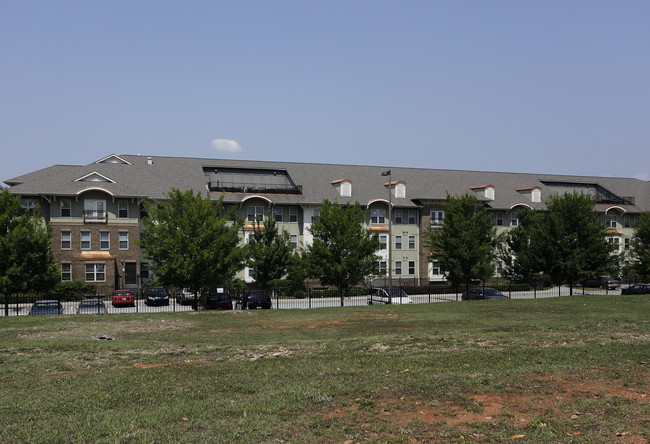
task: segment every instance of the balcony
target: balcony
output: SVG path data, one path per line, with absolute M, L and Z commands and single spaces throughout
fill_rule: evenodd
M 84 223 L 107 223 L 107 212 L 100 210 L 85 210 L 83 213 L 83 217 Z

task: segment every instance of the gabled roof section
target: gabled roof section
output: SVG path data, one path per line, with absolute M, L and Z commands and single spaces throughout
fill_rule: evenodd
M 112 154 L 108 156 L 93 163 L 98 163 L 96 164 L 102 163 L 121 164 L 132 165 L 130 162 L 115 154 Z
M 115 181 L 102 174 L 97 172 L 98 171 L 94 171 L 81 177 L 77 179 L 75 179 L 75 182 L 100 182 L 115 183 Z

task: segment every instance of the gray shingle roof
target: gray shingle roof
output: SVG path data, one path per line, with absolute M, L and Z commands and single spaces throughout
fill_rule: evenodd
M 541 189 L 543 200 L 552 190 L 542 181 L 549 181 L 599 184 L 619 196 L 635 197 L 635 204 L 626 207 L 630 212 L 650 211 L 650 182 L 628 178 L 594 177 L 521 173 L 488 172 L 395 167 L 233 160 L 198 158 L 152 156 L 152 164 L 148 164 L 148 156 L 120 155 L 121 159 L 128 161 L 131 165 L 116 163 L 94 163 L 87 165 L 56 165 L 17 177 L 5 182 L 11 185 L 11 193 L 25 195 L 76 195 L 86 187 L 99 186 L 119 197 L 131 197 L 163 199 L 171 187 L 203 193 L 207 192 L 203 167 L 269 168 L 286 170 L 296 184 L 302 186 L 303 195 L 267 195 L 275 203 L 318 204 L 325 198 L 343 203 L 359 201 L 362 205 L 376 199 L 387 199 L 388 191 L 384 184 L 389 180 L 380 174 L 390 168 L 393 182 L 398 180 L 406 182 L 406 198 L 391 198 L 395 205 L 402 207 L 416 207 L 419 201 L 445 199 L 448 192 L 451 196 L 471 192 L 470 187 L 492 185 L 495 189 L 495 199 L 489 202 L 490 207 L 506 209 L 518 204 L 526 204 L 538 209 L 543 208 L 543 204 L 533 203 L 516 189 L 537 187 Z M 352 197 L 341 197 L 332 182 L 340 179 L 350 179 L 352 184 Z M 75 182 L 80 178 L 95 171 L 115 182 Z M 239 202 L 247 195 L 236 193 L 226 193 L 225 200 L 229 202 Z

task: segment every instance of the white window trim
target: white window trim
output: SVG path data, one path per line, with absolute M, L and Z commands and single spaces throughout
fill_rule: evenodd
M 106 282 L 106 263 L 85 263 L 85 282 Z M 89 272 L 88 269 L 89 266 L 92 266 L 93 268 L 91 272 L 93 279 L 88 279 Z M 97 279 L 97 274 L 103 273 L 104 277 L 103 279 Z M 103 267 L 103 272 L 98 272 L 98 267 Z
M 61 231 L 61 250 L 71 250 L 72 242 L 72 235 L 71 231 Z M 67 240 L 64 239 L 64 238 L 64 233 L 68 233 Z M 68 242 L 68 247 L 64 247 L 64 242 Z
M 91 250 L 92 248 L 92 236 L 90 231 L 81 231 L 80 234 L 80 249 L 83 250 Z M 87 239 L 88 245 L 85 249 L 84 247 L 84 233 L 88 233 Z
M 100 234 L 100 250 L 110 250 L 110 232 L 105 231 L 101 231 Z M 102 239 L 102 235 L 104 234 L 108 235 L 108 236 L 107 240 L 103 241 Z M 108 247 L 104 247 L 102 246 L 102 242 L 108 242 Z
M 119 250 L 123 250 L 124 251 L 129 250 L 130 243 L 129 239 L 129 235 L 128 231 L 126 232 L 118 232 L 118 246 Z M 123 247 L 121 243 L 126 242 L 126 247 Z M 125 240 L 122 239 L 123 235 L 125 236 Z

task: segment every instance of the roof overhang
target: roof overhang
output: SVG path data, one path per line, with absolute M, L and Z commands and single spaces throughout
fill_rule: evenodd
M 106 193 L 112 196 L 116 195 L 112 192 L 102 187 L 88 187 L 80 190 L 76 193 L 77 196 L 82 194 L 83 193 L 91 191 L 101 191 Z
M 84 251 L 74 258 L 78 260 L 114 260 L 117 256 L 112 255 L 107 251 Z

